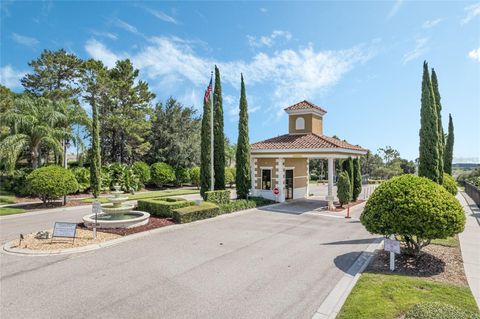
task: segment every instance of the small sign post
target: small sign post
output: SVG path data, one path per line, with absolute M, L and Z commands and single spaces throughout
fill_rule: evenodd
M 391 235 L 390 238 L 385 239 L 384 244 L 384 250 L 390 252 L 390 271 L 394 271 L 395 267 L 395 254 L 400 254 L 400 242 L 396 240 L 394 235 Z
M 96 234 L 97 222 L 97 218 L 98 212 L 99 214 L 101 210 L 101 206 L 99 202 L 98 201 L 94 201 L 92 207 L 93 212 L 95 215 L 95 222 L 93 226 L 93 238 L 96 239 Z
M 54 228 L 52 236 L 52 240 L 53 242 L 53 237 L 57 237 L 72 238 L 74 243 L 76 234 L 77 224 L 75 223 L 59 222 L 55 222 Z
M 277 186 L 273 189 L 273 194 L 274 194 L 276 198 L 276 202 L 278 202 L 278 200 L 279 190 Z

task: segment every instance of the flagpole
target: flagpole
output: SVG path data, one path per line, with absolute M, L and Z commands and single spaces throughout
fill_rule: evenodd
M 214 110 L 214 105 L 213 100 L 214 94 L 212 94 L 211 103 L 211 147 L 210 151 L 211 159 L 210 167 L 211 171 L 211 177 L 210 175 L 211 181 L 210 190 L 214 191 L 214 114 L 213 116 Z M 211 79 L 213 79 L 213 70 L 211 73 Z M 213 87 L 212 90 L 213 92 Z

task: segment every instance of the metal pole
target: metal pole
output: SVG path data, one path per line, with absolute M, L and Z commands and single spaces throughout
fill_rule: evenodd
M 214 114 L 213 116 L 214 110 L 214 105 L 213 100 L 214 94 L 212 94 L 211 103 L 211 148 L 210 152 L 211 156 L 211 161 L 210 165 L 211 171 L 211 181 L 210 190 L 214 191 Z M 213 77 L 213 70 L 211 73 L 212 79 Z
M 390 271 L 394 271 L 395 267 L 395 254 L 394 252 L 390 252 Z M 391 234 L 390 239 L 394 240 L 396 236 L 392 235 Z

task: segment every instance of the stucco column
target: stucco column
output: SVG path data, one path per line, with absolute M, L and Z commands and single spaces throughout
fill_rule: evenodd
M 285 194 L 284 187 L 285 189 L 284 180 L 284 159 L 282 158 L 278 158 L 277 160 L 276 158 L 277 182 L 277 186 L 279 190 L 278 201 L 280 202 L 284 202 L 285 200 Z
M 252 196 L 256 196 L 256 163 L 257 159 L 252 157 L 251 157 L 250 161 L 250 165 L 251 183 L 251 192 L 250 192 Z
M 307 199 L 310 195 L 310 177 L 309 164 L 309 160 L 307 157 L 306 162 L 306 174 L 307 178 L 306 193 L 306 194 Z
M 326 198 L 328 202 L 328 209 L 330 210 L 334 210 L 335 208 L 333 203 L 334 199 L 333 192 L 333 185 L 334 165 L 334 159 L 332 158 L 328 158 L 328 194 Z

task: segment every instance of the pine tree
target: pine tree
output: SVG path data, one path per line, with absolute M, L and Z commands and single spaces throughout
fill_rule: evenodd
M 348 173 L 350 184 L 350 192 L 352 195 L 353 191 L 354 172 L 354 167 L 353 160 L 350 156 L 349 158 L 344 160 L 342 163 L 342 171 L 344 171 Z
M 236 174 L 235 179 L 237 194 L 237 198 L 246 198 L 251 188 L 250 161 L 250 151 L 248 125 L 248 107 L 243 76 L 243 73 L 241 76 L 241 92 L 239 108 L 238 136 L 236 154 Z
M 209 99 L 204 101 L 202 121 L 201 134 L 201 153 L 200 176 L 200 192 L 202 197 L 205 198 L 205 192 L 210 190 L 211 184 L 211 131 L 211 96 Z
M 419 163 L 418 172 L 419 176 L 424 176 L 436 182 L 439 182 L 439 177 L 438 162 L 439 158 L 438 145 L 438 122 L 436 108 L 434 102 L 433 90 L 431 84 L 427 62 L 425 60 L 423 67 L 422 91 L 421 98 L 421 125 L 419 133 L 420 140 L 419 147 Z
M 224 128 L 223 110 L 222 101 L 222 93 L 220 75 L 219 69 L 215 65 L 215 84 L 213 100 L 214 104 L 214 175 L 215 180 L 214 183 L 214 190 L 221 190 L 225 189 L 225 151 Z
M 356 157 L 353 161 L 354 171 L 353 184 L 352 201 L 356 201 L 362 190 L 362 181 L 361 172 L 360 159 Z
M 438 85 L 438 81 L 435 70 L 432 67 L 432 72 L 431 79 L 434 96 L 437 115 L 438 142 L 439 162 L 438 160 L 439 180 L 439 184 L 443 184 L 443 178 L 444 166 L 443 161 L 445 144 L 443 127 L 442 125 L 441 112 L 442 108 L 440 100 L 441 100 Z
M 449 174 L 452 175 L 452 163 L 453 157 L 454 135 L 454 129 L 453 122 L 451 114 L 449 114 L 448 134 L 445 146 L 444 155 L 444 172 Z

